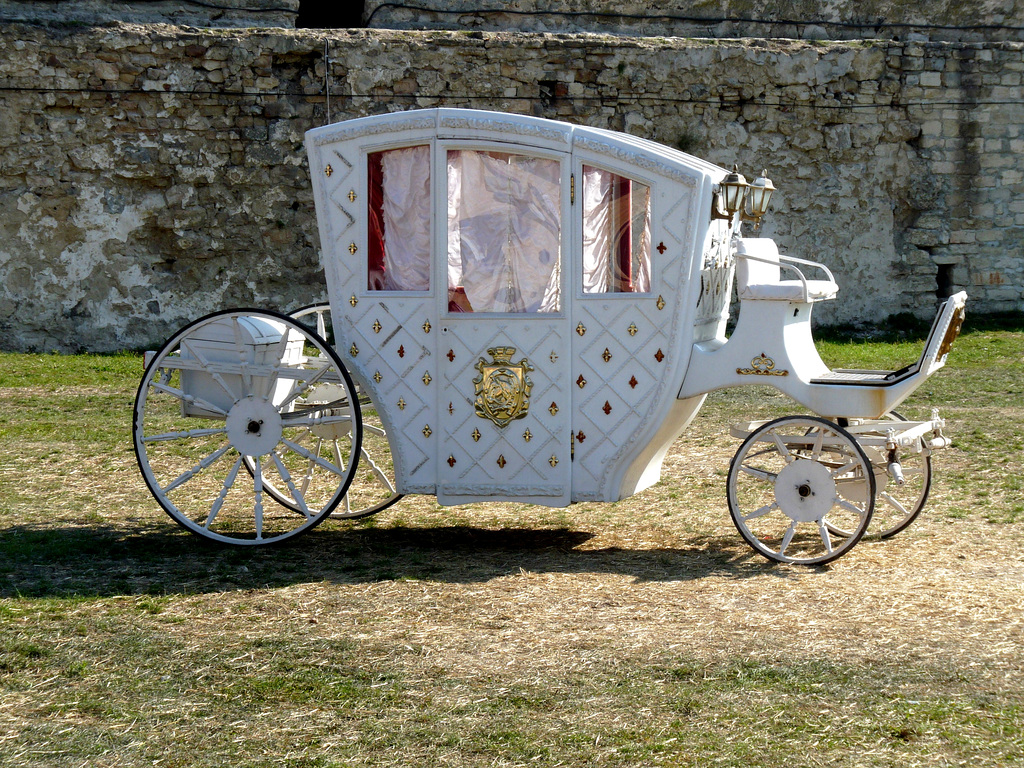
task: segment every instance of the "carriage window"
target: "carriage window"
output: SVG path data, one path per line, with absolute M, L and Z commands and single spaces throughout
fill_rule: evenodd
M 448 207 L 448 270 L 449 310 L 453 312 L 556 312 L 560 310 L 560 163 L 556 160 L 516 154 L 468 150 L 451 150 L 447 156 Z
M 644 293 L 650 290 L 651 258 L 650 253 L 650 187 L 602 169 L 583 166 L 583 285 L 585 293 L 630 292 Z
M 430 288 L 430 146 L 423 145 L 369 154 L 368 159 L 368 290 L 424 291 Z

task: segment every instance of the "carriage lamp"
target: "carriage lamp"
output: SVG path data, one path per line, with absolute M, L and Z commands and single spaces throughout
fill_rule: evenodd
M 725 176 L 719 184 L 719 189 L 716 195 L 713 213 L 713 218 L 732 219 L 737 212 L 742 210 L 748 186 L 746 180 L 738 171 L 738 167 L 734 165 L 733 170 Z
M 756 178 L 748 187 L 746 197 L 747 206 L 743 218 L 759 224 L 762 217 L 766 214 L 772 195 L 776 188 L 767 176 L 767 171 L 763 170 L 762 175 Z

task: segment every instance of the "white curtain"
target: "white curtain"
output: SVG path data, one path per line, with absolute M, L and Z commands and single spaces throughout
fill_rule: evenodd
M 598 293 L 611 291 L 612 286 L 611 260 L 612 240 L 612 180 L 615 174 L 599 169 L 584 165 L 583 172 L 583 287 L 585 293 Z
M 585 293 L 615 292 L 617 284 L 624 282 L 619 263 L 619 233 L 616 228 L 623 225 L 617 221 L 615 191 L 622 177 L 608 171 L 584 165 L 583 172 L 583 289 Z M 629 217 L 631 225 L 631 241 L 629 245 L 631 261 L 631 283 L 633 292 L 648 292 L 650 288 L 650 187 L 630 180 L 629 185 L 631 206 Z
M 385 281 L 383 288 L 387 290 L 430 290 L 430 155 L 429 146 L 424 145 L 383 152 L 382 156 Z
M 512 154 L 466 150 L 448 152 L 448 289 L 464 288 L 469 307 L 478 312 L 554 312 L 560 309 L 560 163 L 555 160 Z

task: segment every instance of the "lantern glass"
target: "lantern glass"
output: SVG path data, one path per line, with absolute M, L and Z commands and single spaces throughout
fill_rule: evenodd
M 742 209 L 748 185 L 744 177 L 738 173 L 738 169 L 734 167 L 733 171 L 727 175 L 720 184 L 723 200 L 723 205 L 728 213 L 733 214 Z
M 765 215 L 769 206 L 770 200 L 775 189 L 773 182 L 766 176 L 766 171 L 762 171 L 762 175 L 754 180 L 750 186 L 747 198 L 750 209 L 750 215 L 758 220 Z

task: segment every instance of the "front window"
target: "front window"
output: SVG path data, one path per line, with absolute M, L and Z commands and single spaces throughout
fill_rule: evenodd
M 646 294 L 650 289 L 651 258 L 650 249 L 650 186 L 599 168 L 583 166 L 583 288 L 585 293 L 629 292 Z
M 511 153 L 470 150 L 452 150 L 447 153 L 448 209 L 448 273 L 449 310 L 455 312 L 557 312 L 560 308 L 561 224 L 560 219 L 560 164 L 557 160 Z

